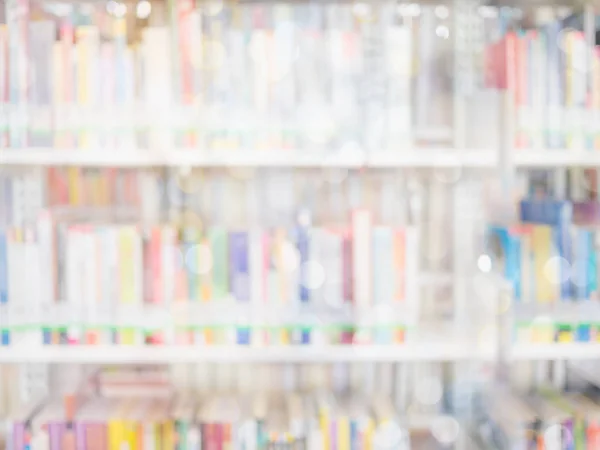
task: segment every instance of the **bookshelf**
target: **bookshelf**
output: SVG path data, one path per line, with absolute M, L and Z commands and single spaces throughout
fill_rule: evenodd
M 5 166 L 28 166 L 127 167 L 133 168 L 154 167 L 206 167 L 305 168 L 346 168 L 350 169 L 367 168 L 377 169 L 410 168 L 438 168 L 442 169 L 469 168 L 494 169 L 497 165 L 497 159 L 492 152 L 483 149 L 463 151 L 450 148 L 414 149 L 404 149 L 401 153 L 379 152 L 369 153 L 358 151 L 321 152 L 301 151 L 263 151 L 259 152 L 250 150 L 222 151 L 207 151 L 172 149 L 166 149 L 161 151 L 145 150 L 121 150 L 117 152 L 90 150 L 89 151 L 65 150 L 58 151 L 47 149 L 28 148 L 17 150 L 0 150 L 0 163 Z

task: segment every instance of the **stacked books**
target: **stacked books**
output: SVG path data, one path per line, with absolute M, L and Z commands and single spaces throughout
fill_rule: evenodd
M 412 118 L 411 84 L 413 61 L 413 28 L 397 11 L 394 2 L 362 8 L 345 3 L 318 4 L 218 3 L 195 3 L 189 0 L 169 0 L 166 9 L 156 7 L 148 20 L 134 22 L 123 14 L 127 9 L 123 3 L 112 9 L 90 4 L 62 7 L 58 17 L 51 8 L 40 9 L 26 0 L 6 2 L 7 22 L 0 26 L 0 65 L 11 69 L 0 73 L 0 144 L 9 148 L 41 147 L 62 149 L 135 148 L 196 148 L 220 150 L 251 149 L 320 149 L 369 142 L 391 149 L 410 142 Z M 382 105 L 374 119 L 365 112 L 363 93 L 368 92 Z M 434 33 L 435 23 L 432 6 L 422 32 Z M 376 81 L 370 72 L 375 47 L 378 70 Z M 428 43 L 425 57 L 431 65 L 433 43 Z M 420 95 L 431 97 L 432 88 L 419 87 Z
M 563 449 L 596 448 L 600 443 L 600 431 L 598 420 L 600 416 L 599 398 L 595 394 L 586 395 L 579 393 L 564 393 L 546 390 L 531 395 L 523 394 L 519 395 L 500 389 L 485 394 L 482 403 L 479 430 L 489 444 L 499 449 L 526 448 L 550 448 Z
M 418 316 L 419 232 L 415 226 L 393 224 L 395 220 L 385 220 L 372 208 L 345 208 L 338 191 L 334 207 L 340 220 L 314 224 L 311 211 L 304 208 L 287 221 L 272 213 L 267 200 L 263 218 L 257 205 L 243 205 L 238 195 L 245 190 L 237 188 L 225 195 L 228 184 L 247 186 L 270 180 L 268 175 L 249 183 L 205 177 L 193 190 L 188 181 L 164 174 L 111 169 L 85 170 L 71 169 L 52 169 L 46 177 L 8 173 L 0 176 L 0 188 L 3 223 L 0 229 L 0 318 L 4 345 L 40 331 L 45 344 L 240 344 L 244 345 L 313 344 L 323 341 L 336 344 L 404 342 L 406 328 L 414 324 Z M 285 209 L 295 208 L 293 183 L 288 179 L 290 186 L 280 185 L 275 192 L 267 185 L 264 192 L 285 197 Z M 48 198 L 41 200 L 47 180 Z M 23 198 L 34 199 L 28 209 Z M 247 215 L 238 212 L 245 207 L 252 212 Z
M 490 227 L 488 239 L 489 251 L 493 255 L 495 268 L 507 278 L 512 287 L 517 323 L 517 340 L 544 342 L 597 342 L 600 338 L 599 315 L 594 306 L 598 296 L 598 247 L 597 226 L 599 222 L 600 204 L 592 201 L 576 202 L 549 200 L 525 200 L 520 203 L 520 223 L 513 225 L 499 225 Z
M 600 49 L 595 42 L 587 42 L 583 30 L 583 17 L 578 22 L 574 16 L 562 21 L 556 18 L 552 10 L 545 7 L 546 16 L 532 28 L 508 32 L 499 40 L 488 46 L 486 55 L 488 86 L 508 90 L 513 113 L 510 118 L 514 121 L 515 139 L 514 148 L 536 150 L 553 149 L 600 150 Z M 571 26 L 570 22 L 580 23 L 575 27 Z

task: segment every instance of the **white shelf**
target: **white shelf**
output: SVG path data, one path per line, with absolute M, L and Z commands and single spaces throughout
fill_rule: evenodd
M 196 149 L 171 149 L 167 151 L 122 149 L 118 150 L 97 150 L 27 148 L 0 150 L 0 166 L 62 166 L 117 167 L 150 167 L 155 166 L 186 167 L 258 167 L 351 168 L 369 167 L 374 168 L 427 168 L 494 167 L 497 162 L 496 154 L 487 150 L 460 152 L 452 148 L 444 148 L 408 149 L 396 152 L 392 151 L 375 152 L 369 155 L 359 151 L 338 152 L 281 150 L 273 151 L 252 151 L 248 150 L 202 152 Z
M 507 359 L 514 361 L 557 360 L 587 360 L 600 359 L 600 343 L 588 342 L 590 343 L 560 343 L 538 344 L 513 344 Z
M 404 152 L 384 151 L 376 152 L 369 156 L 367 164 L 369 167 L 378 168 L 412 167 L 417 168 L 492 168 L 496 166 L 498 162 L 497 155 L 492 151 L 482 149 L 476 150 L 461 151 L 453 148 L 425 148 L 421 149 L 414 149 Z
M 544 150 L 514 149 L 512 159 L 515 167 L 526 168 L 539 168 L 600 167 L 600 152 L 596 151 L 579 151 L 567 149 L 550 149 Z
M 301 346 L 258 348 L 235 346 L 196 347 L 192 346 L 65 346 L 17 345 L 12 347 L 0 348 L 0 363 L 78 363 L 101 364 L 144 364 L 209 362 L 232 363 L 305 363 L 364 362 L 437 361 L 471 360 L 477 357 L 491 358 L 491 352 L 475 351 L 467 343 L 449 340 L 445 342 L 413 343 L 401 344 L 394 346 Z

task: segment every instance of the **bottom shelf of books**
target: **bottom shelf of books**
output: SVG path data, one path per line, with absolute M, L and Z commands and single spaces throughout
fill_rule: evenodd
M 160 366 L 106 368 L 90 370 L 76 382 L 73 373 L 65 376 L 71 386 L 33 396 L 8 409 L 4 436 L 5 449 L 94 450 L 167 450 L 196 449 L 225 450 L 278 449 L 333 450 L 370 449 L 419 450 L 478 449 L 467 432 L 468 428 L 451 407 L 442 377 L 432 376 L 432 367 L 413 368 L 410 373 L 419 379 L 410 406 L 399 407 L 398 396 L 386 393 L 381 382 L 375 394 L 368 394 L 362 389 L 334 389 L 344 384 L 337 378 L 332 388 L 318 387 L 320 377 L 340 378 L 339 368 L 305 368 L 312 376 L 300 387 L 299 382 L 291 389 L 285 367 L 278 375 L 287 380 L 287 388 L 266 382 L 277 368 L 258 366 L 252 370 L 261 371 L 260 384 L 247 382 L 233 389 L 223 387 L 223 378 L 234 377 L 240 382 L 245 378 L 222 367 L 192 367 L 188 366 L 166 368 Z M 220 372 L 217 381 L 222 384 L 208 389 L 201 379 L 210 370 Z M 197 372 L 198 378 L 188 376 Z M 408 389 L 403 394 L 409 398 Z

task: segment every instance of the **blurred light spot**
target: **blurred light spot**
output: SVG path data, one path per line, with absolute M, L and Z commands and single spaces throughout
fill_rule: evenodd
M 114 16 L 118 18 L 121 18 L 125 16 L 127 12 L 127 6 L 123 3 L 117 3 L 115 8 L 114 11 Z
M 564 258 L 558 256 L 554 256 L 549 259 L 544 266 L 543 273 L 544 271 L 544 275 L 549 282 L 555 285 L 559 285 L 569 280 L 571 273 L 571 267 L 568 261 Z
M 140 1 L 139 1 L 136 7 L 136 13 L 137 17 L 141 19 L 145 19 L 148 18 L 151 13 L 151 3 L 147 0 L 142 0 Z
M 404 430 L 393 420 L 386 420 L 378 426 L 373 437 L 373 445 L 375 449 L 390 450 L 395 450 L 403 448 L 402 444 L 407 438 L 408 433 Z
M 305 227 L 310 227 L 312 222 L 311 218 L 311 214 L 309 210 L 307 209 L 301 209 L 298 214 L 297 221 L 300 226 Z
M 209 273 L 213 266 L 213 256 L 209 245 L 205 243 L 196 245 L 189 248 L 186 253 L 186 265 L 193 273 L 205 275 Z
M 321 287 L 325 281 L 325 271 L 323 265 L 317 261 L 308 261 L 302 264 L 301 270 L 302 274 L 302 278 L 301 282 L 304 287 L 308 289 L 313 290 L 317 289 Z
M 111 0 L 107 3 L 106 8 L 106 10 L 108 14 L 114 15 L 118 7 L 118 3 L 116 1 L 112 0 Z
M 286 240 L 281 245 L 280 251 L 281 251 L 280 259 L 281 268 L 284 272 L 289 273 L 293 272 L 298 268 L 300 260 L 300 256 L 297 248 L 290 242 Z
M 364 22 L 372 20 L 374 15 L 371 5 L 365 2 L 355 2 L 352 8 L 352 11 L 355 17 L 360 21 Z
M 409 16 L 414 17 L 418 17 L 421 13 L 421 8 L 419 4 L 417 3 L 412 3 L 408 5 L 407 11 Z
M 443 393 L 443 387 L 440 379 L 436 377 L 426 377 L 417 381 L 415 392 L 415 397 L 418 402 L 424 405 L 435 405 L 441 401 Z
M 452 445 L 457 439 L 460 432 L 460 426 L 457 420 L 450 416 L 440 416 L 433 419 L 430 430 L 433 436 L 443 445 Z
M 449 28 L 448 27 L 443 25 L 440 25 L 436 27 L 436 35 L 439 37 L 444 39 L 448 39 L 450 34 Z
M 479 256 L 477 264 L 480 271 L 484 273 L 489 273 L 491 270 L 492 266 L 492 262 L 490 256 L 486 254 L 483 254 Z
M 449 8 L 443 5 L 438 5 L 437 7 L 436 5 L 434 12 L 436 16 L 440 19 L 447 19 L 449 16 Z

